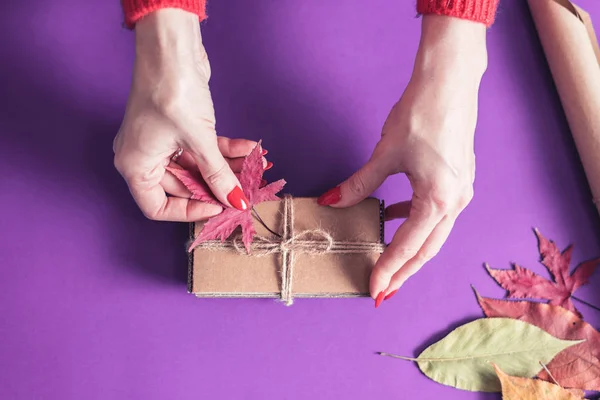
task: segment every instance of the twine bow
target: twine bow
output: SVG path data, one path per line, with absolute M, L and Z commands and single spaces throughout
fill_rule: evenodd
M 336 253 L 346 254 L 353 253 L 383 252 L 385 246 L 380 242 L 335 241 L 327 231 L 320 229 L 306 230 L 296 234 L 294 230 L 294 208 L 291 196 L 285 195 L 283 201 L 283 219 L 281 236 L 270 238 L 256 235 L 251 246 L 251 256 L 261 257 L 280 253 L 282 261 L 281 274 L 281 300 L 288 306 L 293 304 L 292 286 L 293 282 L 293 271 L 296 255 L 302 253 L 312 255 L 318 255 Z M 198 247 L 213 250 L 234 250 L 241 254 L 247 255 L 242 239 L 238 236 L 233 239 L 224 242 L 212 241 L 201 243 Z

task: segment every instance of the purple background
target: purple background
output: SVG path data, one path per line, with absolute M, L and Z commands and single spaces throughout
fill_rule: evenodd
M 112 166 L 112 140 L 123 115 L 134 57 L 133 34 L 121 28 L 121 12 L 117 1 L 26 1 L 7 2 L 0 14 L 0 90 L 2 94 L 0 116 L 0 227 L 0 399 L 394 399 L 494 399 L 497 395 L 464 392 L 427 380 L 414 364 L 374 355 L 377 350 L 412 356 L 457 324 L 482 316 L 469 285 L 473 283 L 482 294 L 500 297 L 504 293 L 487 275 L 481 263 L 504 268 L 513 260 L 547 276 L 538 261 L 533 225 L 562 246 L 575 242 L 575 262 L 600 255 L 600 223 L 524 0 L 503 0 L 495 26 L 489 31 L 489 68 L 482 85 L 476 152 L 478 157 L 475 199 L 459 220 L 444 249 L 390 301 L 375 311 L 372 300 L 299 300 L 289 309 L 271 300 L 199 300 L 186 293 L 185 225 L 146 221 L 130 199 L 125 185 Z M 420 30 L 412 1 L 280 1 L 212 0 L 203 30 L 214 73 L 212 84 L 220 135 L 263 138 L 276 168 L 268 173 L 269 180 L 285 176 L 294 195 L 317 195 L 346 177 L 366 160 L 378 138 L 383 121 L 409 79 Z M 377 194 L 389 202 L 409 198 L 409 187 L 403 177 L 390 179 Z M 600 273 L 577 295 L 600 305 Z M 580 4 L 600 22 L 600 2 L 581 0 Z M 600 313 L 579 306 L 591 323 L 600 325 Z

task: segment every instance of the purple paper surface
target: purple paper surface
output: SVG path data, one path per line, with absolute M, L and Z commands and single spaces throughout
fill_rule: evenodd
M 133 34 L 122 28 L 119 1 L 73 1 L 47 2 L 26 0 L 6 3 L 0 16 L 0 102 L 0 229 L 0 399 L 248 399 L 497 399 L 500 395 L 465 392 L 429 381 L 413 363 L 374 355 L 378 350 L 412 357 L 457 325 L 482 316 L 470 287 L 472 283 L 482 295 L 501 297 L 503 292 L 484 271 L 483 262 L 505 269 L 514 261 L 547 277 L 539 262 L 533 226 L 563 247 L 575 243 L 574 263 L 600 255 L 600 223 L 525 1 L 503 0 L 496 23 L 488 33 L 489 67 L 481 88 L 480 113 L 476 139 L 477 175 L 474 200 L 461 217 L 441 253 L 377 311 L 371 299 L 299 300 L 290 309 L 272 300 L 197 299 L 186 293 L 186 225 L 150 222 L 140 214 L 112 163 L 112 140 L 123 116 L 134 56 Z M 267 179 L 287 178 L 289 193 L 314 197 L 344 179 L 368 159 L 391 105 L 398 99 L 409 79 L 420 32 L 413 1 L 278 1 L 211 0 L 203 32 L 213 71 L 212 86 L 220 135 L 262 138 L 275 167 L 267 173 Z M 389 179 L 376 194 L 388 203 L 408 199 L 411 191 L 404 177 Z M 600 305 L 600 272 L 577 296 Z M 577 2 L 600 22 L 600 3 L 595 0 Z M 576 304 L 591 324 L 600 327 L 600 313 Z M 388 224 L 388 239 L 398 224 Z

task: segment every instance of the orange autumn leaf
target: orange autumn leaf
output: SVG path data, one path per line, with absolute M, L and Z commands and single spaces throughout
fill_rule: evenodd
M 555 384 L 535 379 L 516 377 L 511 376 L 503 372 L 498 366 L 494 365 L 496 373 L 501 383 L 503 400 L 579 400 L 583 399 L 583 391 L 569 391 Z
M 543 369 L 537 376 L 547 381 L 555 380 L 563 387 L 600 391 L 600 333 L 592 326 L 579 318 L 576 314 L 561 307 L 548 304 L 523 301 L 511 301 L 494 299 L 482 297 L 476 292 L 477 299 L 485 315 L 490 318 L 514 318 L 532 324 L 561 339 L 568 340 L 584 339 L 585 341 L 562 351 L 547 365 L 552 377 Z

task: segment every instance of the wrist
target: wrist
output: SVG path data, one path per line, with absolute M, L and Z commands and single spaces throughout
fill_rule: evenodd
M 155 65 L 167 63 L 173 64 L 194 63 L 206 57 L 202 43 L 202 39 L 197 15 L 183 10 L 166 8 L 151 13 L 137 23 L 135 32 L 136 40 L 136 59 L 146 61 Z
M 454 75 L 462 75 L 480 80 L 487 67 L 486 28 L 484 24 L 452 17 L 433 15 L 423 15 L 421 39 L 415 65 L 415 69 L 436 73 L 450 72 Z

